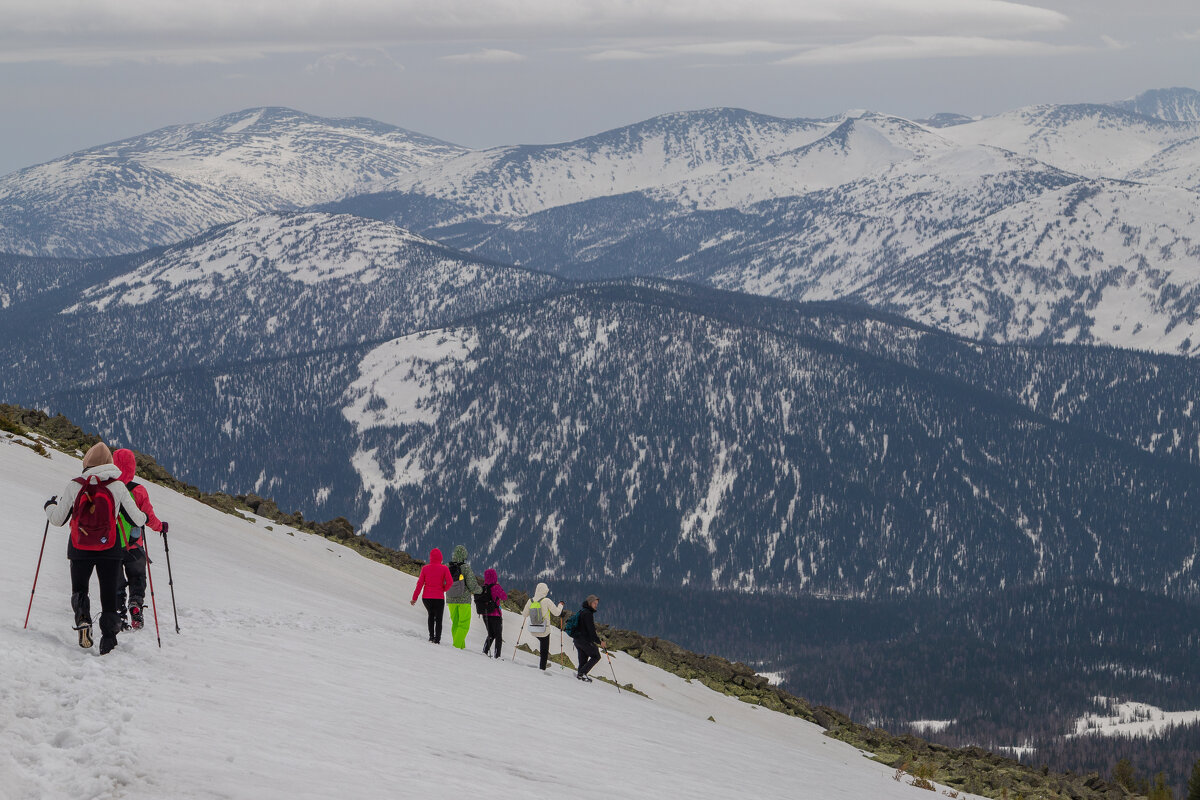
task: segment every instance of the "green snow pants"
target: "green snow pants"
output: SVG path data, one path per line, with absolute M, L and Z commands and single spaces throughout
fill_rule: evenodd
M 449 603 L 448 608 L 451 621 L 453 647 L 460 649 L 465 649 L 466 638 L 470 628 L 473 611 L 472 603 Z

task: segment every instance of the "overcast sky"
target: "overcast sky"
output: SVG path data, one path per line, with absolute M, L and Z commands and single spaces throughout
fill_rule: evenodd
M 281 105 L 324 116 L 366 116 L 472 147 L 567 140 L 674 110 L 730 105 L 783 116 L 826 116 L 851 108 L 867 108 L 916 118 L 943 110 L 985 115 L 1040 102 L 1100 102 L 1125 98 L 1146 89 L 1182 85 L 1200 89 L 1200 0 L 526 0 L 0 0 L 0 175 L 89 146 L 179 123 L 201 121 L 252 106 Z

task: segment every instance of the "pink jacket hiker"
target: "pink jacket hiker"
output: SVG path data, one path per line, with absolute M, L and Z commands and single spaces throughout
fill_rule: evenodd
M 446 590 L 453 584 L 449 569 L 443 562 L 443 557 L 440 549 L 435 548 L 430 551 L 430 562 L 422 567 L 411 601 L 415 603 L 419 595 L 425 599 L 444 599 Z
M 485 570 L 484 585 L 492 584 L 492 597 L 496 604 L 497 608 L 489 612 L 488 616 L 493 617 L 502 617 L 501 605 L 503 601 L 507 600 L 508 596 L 505 590 L 499 585 L 497 572 L 494 568 Z

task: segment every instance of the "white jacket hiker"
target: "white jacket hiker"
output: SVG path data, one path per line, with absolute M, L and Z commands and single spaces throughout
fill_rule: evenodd
M 522 616 L 530 619 L 529 632 L 540 638 L 545 638 L 549 636 L 551 631 L 550 616 L 561 617 L 564 609 L 564 603 L 555 604 L 548 596 L 549 589 L 547 583 L 538 583 L 533 598 L 527 602 L 522 612 Z M 532 624 L 537 620 L 530 614 L 535 602 L 539 604 L 542 612 L 541 619 L 543 626 L 541 632 Z
M 528 618 L 530 625 L 529 631 L 538 639 L 539 647 L 539 667 L 544 673 L 547 668 L 549 653 L 551 628 L 550 623 L 550 615 L 561 617 L 564 607 L 562 603 L 556 604 L 548 598 L 549 587 L 544 583 L 538 583 L 533 598 L 527 602 L 522 612 L 522 616 Z
M 96 477 L 98 481 L 113 480 L 107 487 L 112 496 L 115 508 L 118 513 L 123 510 L 136 527 L 145 526 L 146 516 L 137 506 L 125 485 L 120 482 L 121 470 L 112 463 L 108 463 L 85 469 L 80 476 L 85 478 Z M 74 507 L 76 498 L 82 487 L 72 478 L 57 497 L 56 503 L 47 504 L 45 511 L 51 525 L 62 526 L 67 522 Z

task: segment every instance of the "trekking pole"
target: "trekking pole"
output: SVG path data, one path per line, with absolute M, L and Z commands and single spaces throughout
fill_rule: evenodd
M 166 531 L 164 529 L 162 536 L 164 543 L 164 547 L 168 569 L 169 582 L 176 633 L 180 633 L 174 592 L 173 587 L 173 578 L 172 574 L 168 539 Z
M 156 608 L 155 596 L 149 558 L 147 550 L 146 557 L 146 562 L 147 574 L 152 602 L 152 610 L 155 622 L 156 631 L 156 635 L 158 642 L 158 647 L 161 648 L 161 637 Z
M 527 618 L 523 618 L 521 629 L 519 633 L 518 638 L 514 647 L 513 658 L 510 660 L 515 661 L 516 652 L 519 645 L 525 624 Z
M 48 533 L 48 520 L 47 520 L 44 532 L 43 540 L 35 573 L 35 577 L 31 591 L 31 596 L 27 610 L 27 614 L 25 620 L 24 628 L 27 629 L 32 603 L 38 577 L 40 573 L 40 566 Z
M 563 621 L 561 616 L 559 617 L 560 637 L 560 657 L 559 661 L 560 671 L 565 671 L 565 667 L 563 663 L 565 660 L 565 653 L 563 641 L 564 641 L 563 634 Z
M 607 648 L 604 648 L 604 652 L 607 657 L 613 677 L 614 684 L 615 684 L 619 693 L 621 693 L 621 688 L 619 683 L 617 680 L 613 666 L 611 656 Z

